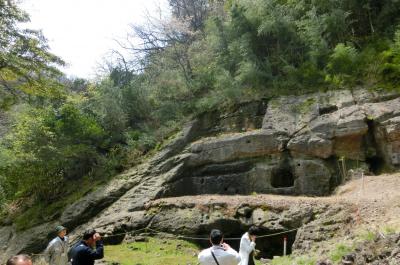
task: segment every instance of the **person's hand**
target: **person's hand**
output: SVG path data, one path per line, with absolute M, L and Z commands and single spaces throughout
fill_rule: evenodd
M 93 236 L 94 241 L 97 241 L 101 240 L 101 237 L 99 233 L 95 233 Z
M 229 244 L 225 243 L 222 243 L 222 247 L 225 251 L 231 248 Z

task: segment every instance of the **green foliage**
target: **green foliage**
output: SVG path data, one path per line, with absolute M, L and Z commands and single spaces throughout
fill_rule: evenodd
M 21 93 L 32 95 L 49 96 L 59 96 L 61 86 L 56 78 L 61 76 L 60 72 L 55 66 L 65 64 L 62 60 L 48 51 L 46 40 L 39 30 L 22 29 L 21 24 L 30 20 L 28 15 L 17 7 L 14 3 L 14 1 L 0 0 L 0 95 L 3 94 L 0 98 L 0 106 L 8 105 L 10 101 L 10 97 L 14 98 Z
M 359 56 L 358 52 L 355 48 L 351 46 L 346 46 L 345 44 L 339 43 L 335 48 L 333 52 L 330 56 L 327 65 L 327 70 L 328 74 L 326 79 L 336 85 L 350 84 L 352 80 L 354 80 L 357 76 L 358 67 L 359 63 Z
M 371 241 L 375 240 L 377 236 L 376 233 L 375 233 L 371 231 L 364 231 L 358 235 L 359 238 L 364 241 Z
M 184 122 L 203 112 L 230 107 L 240 102 L 286 94 L 296 94 L 323 89 L 337 89 L 357 85 L 376 87 L 395 88 L 400 86 L 400 31 L 397 27 L 399 23 L 400 1 L 390 0 L 375 1 L 369 0 L 356 1 L 330 0 L 316 1 L 298 0 L 230 0 L 223 3 L 219 1 L 188 3 L 183 13 L 178 12 L 180 1 L 171 1 L 175 17 L 169 21 L 162 21 L 162 27 L 151 29 L 154 25 L 149 23 L 150 32 L 141 31 L 147 49 L 138 52 L 134 50 L 134 59 L 125 58 L 119 63 L 110 65 L 110 71 L 94 82 L 80 79 L 73 80 L 63 79 L 56 67 L 64 62 L 49 52 L 45 39 L 40 32 L 21 29 L 18 25 L 30 19 L 10 1 L 0 0 L 0 109 L 12 110 L 13 115 L 9 132 L 0 142 L 0 205 L 28 205 L 43 201 L 42 211 L 51 200 L 71 195 L 64 188 L 66 183 L 78 183 L 85 179 L 100 181 L 139 162 L 160 148 L 165 141 L 177 132 Z M 43 216 L 28 214 L 18 221 L 19 227 L 27 227 Z M 304 113 L 314 102 L 308 101 L 294 108 Z M 197 5 L 201 8 L 201 17 L 191 17 L 193 10 L 189 7 Z M 21 95 L 30 103 L 16 105 Z
M 103 130 L 94 119 L 82 113 L 73 105 L 66 103 L 57 109 L 47 108 L 40 109 L 27 107 L 16 116 L 17 121 L 14 127 L 4 140 L 2 152 L 2 157 L 7 156 L 6 162 L 0 165 L 0 175 L 5 176 L 9 194 L 16 194 L 22 196 L 33 195 L 41 200 L 51 200 L 61 195 L 63 180 L 80 178 L 90 172 L 98 157 L 95 147 L 100 145 L 104 136 Z
M 381 74 L 384 81 L 391 84 L 395 84 L 396 86 L 400 85 L 400 29 L 398 29 L 395 33 L 394 39 L 393 43 L 390 48 L 382 53 L 382 56 L 384 61 L 382 66 L 381 67 Z
M 342 257 L 352 251 L 352 248 L 344 244 L 338 243 L 335 247 L 330 253 L 330 259 L 335 263 L 339 263 L 337 262 L 341 261 Z
M 127 127 L 128 118 L 126 113 L 123 108 L 123 91 L 119 87 L 115 86 L 111 80 L 105 80 L 89 91 L 88 100 L 83 103 L 85 109 L 89 110 L 92 115 L 97 118 L 97 121 L 101 124 L 103 129 L 108 133 L 108 140 L 110 144 L 114 142 L 120 142 L 123 138 L 123 133 Z

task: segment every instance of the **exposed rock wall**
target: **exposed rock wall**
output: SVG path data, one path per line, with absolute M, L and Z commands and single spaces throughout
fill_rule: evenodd
M 400 95 L 387 93 L 374 93 L 364 90 L 349 91 L 345 90 L 292 97 L 282 97 L 271 100 L 244 104 L 226 113 L 218 111 L 204 114 L 186 126 L 179 135 L 160 152 L 145 163 L 117 177 L 106 186 L 87 195 L 66 209 L 59 219 L 24 232 L 16 232 L 12 225 L 0 228 L 1 260 L 12 254 L 20 252 L 39 252 L 45 245 L 55 223 L 65 224 L 72 232 L 72 240 L 88 227 L 94 227 L 108 235 L 149 226 L 171 232 L 175 229 L 192 234 L 201 233 L 220 222 L 230 221 L 233 228 L 242 228 L 262 220 L 265 231 L 278 231 L 298 225 L 303 226 L 293 239 L 295 247 L 305 249 L 307 245 L 320 239 L 310 233 L 319 226 L 327 226 L 317 220 L 328 209 L 321 206 L 308 208 L 301 206 L 301 213 L 294 208 L 264 211 L 269 202 L 263 201 L 249 213 L 243 205 L 227 216 L 213 206 L 207 214 L 196 208 L 185 207 L 181 209 L 174 206 L 169 210 L 163 206 L 161 214 L 157 214 L 155 206 L 147 206 L 149 201 L 165 197 L 177 197 L 185 195 L 220 194 L 240 194 L 245 195 L 266 193 L 292 195 L 328 195 L 343 179 L 348 169 L 362 167 L 367 170 L 378 171 L 383 168 L 394 169 L 400 167 Z M 333 215 L 342 213 L 342 208 Z M 332 230 L 341 226 L 333 225 Z M 330 209 L 338 209 L 330 204 Z M 262 216 L 268 216 L 265 221 Z
M 398 168 L 400 161 L 400 113 L 399 115 L 400 99 L 396 94 L 381 94 L 360 90 L 353 92 L 347 90 L 292 97 L 281 97 L 268 102 L 261 127 L 246 128 L 247 132 L 233 132 L 200 139 L 187 147 L 184 152 L 185 158 L 182 162 L 182 168 L 178 175 L 166 186 L 163 196 L 177 196 L 215 193 L 224 194 L 278 193 L 283 194 L 328 195 L 344 178 L 347 170 L 356 167 L 363 167 L 367 170 L 376 171 L 381 168 Z

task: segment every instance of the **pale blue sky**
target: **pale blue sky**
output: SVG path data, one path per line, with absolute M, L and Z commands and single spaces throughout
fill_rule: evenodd
M 124 39 L 129 29 L 129 24 L 137 24 L 143 22 L 144 13 L 147 9 L 151 13 L 156 13 L 160 6 L 165 6 L 167 0 L 51 0 L 21 0 L 19 6 L 29 13 L 31 18 L 31 22 L 28 26 L 34 29 L 41 29 L 48 40 L 52 52 L 64 59 L 70 65 L 64 70 L 69 75 L 86 78 L 94 77 L 94 71 L 106 53 L 118 47 L 114 39 Z

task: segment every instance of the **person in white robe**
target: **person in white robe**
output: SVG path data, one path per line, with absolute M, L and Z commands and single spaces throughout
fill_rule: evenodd
M 255 250 L 256 242 L 255 244 L 256 238 L 256 234 L 258 231 L 257 227 L 253 226 L 241 237 L 240 243 L 239 254 L 241 258 L 239 265 L 254 265 L 254 261 L 253 256 Z

